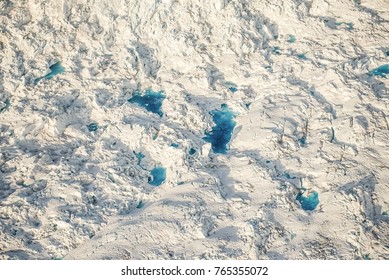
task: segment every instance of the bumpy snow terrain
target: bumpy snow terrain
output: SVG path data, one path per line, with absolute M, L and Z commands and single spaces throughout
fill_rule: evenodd
M 389 0 L 214 0 L 0 0 L 0 259 L 376 259 L 389 259 L 389 52 Z

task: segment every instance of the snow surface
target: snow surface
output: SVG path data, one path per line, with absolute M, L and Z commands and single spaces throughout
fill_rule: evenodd
M 374 75 L 371 71 L 389 63 L 389 2 L 385 0 L 257 0 L 69 0 L 55 1 L 33 0 L 1 0 L 0 8 L 0 259 L 389 259 L 389 142 L 388 79 L 385 73 Z M 210 112 L 218 109 L 225 103 L 236 116 L 236 124 L 226 154 L 214 153 L 204 137 L 214 126 Z M 147 90 L 164 93 L 161 116 L 127 101 L 136 94 Z M 314 210 L 304 210 L 296 197 L 303 188 L 307 194 L 317 192 L 319 204 Z M 156 166 L 166 168 L 166 181 L 158 187 L 148 184 L 150 173 Z M 59 61 L 65 71 L 34 85 L 34 80 L 48 74 L 48 68 Z M 192 156 L 187 151 L 192 148 L 197 151 Z

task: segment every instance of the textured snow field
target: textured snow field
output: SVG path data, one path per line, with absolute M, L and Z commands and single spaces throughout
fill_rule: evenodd
M 58 0 L 0 0 L 0 259 L 385 259 L 389 259 L 389 80 L 384 76 L 368 75 L 371 70 L 389 63 L 389 0 L 256 0 Z M 219 109 L 225 103 L 236 116 L 236 124 L 227 154 L 212 153 L 211 144 L 202 139 L 214 125 L 210 112 Z M 161 116 L 127 101 L 137 91 L 149 90 L 165 92 Z M 296 197 L 302 187 L 309 193 L 316 191 L 320 202 L 314 210 L 304 210 Z M 150 170 L 156 167 L 166 167 L 166 180 L 159 186 L 150 185 Z M 59 61 L 66 71 L 49 79 L 35 80 L 50 73 L 49 67 Z

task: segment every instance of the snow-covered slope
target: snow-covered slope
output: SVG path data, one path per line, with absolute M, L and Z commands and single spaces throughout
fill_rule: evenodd
M 370 1 L 334 0 L 257 0 L 69 0 L 53 1 L 31 0 L 1 0 L 0 8 L 0 259 L 209 259 L 389 259 L 389 103 L 388 80 L 383 73 L 374 76 L 372 70 L 389 63 L 389 2 L 385 0 Z M 215 125 L 211 113 L 221 109 L 224 103 L 234 115 L 236 124 L 227 153 L 214 153 L 204 137 Z M 148 91 L 164 93 L 160 115 L 127 101 L 136 94 L 143 94 Z M 295 197 L 305 190 L 304 195 L 317 192 L 320 204 L 313 210 L 305 209 Z M 151 172 L 156 166 L 166 169 L 166 179 L 159 187 L 152 184 Z M 62 66 L 65 72 L 54 75 L 52 65 Z

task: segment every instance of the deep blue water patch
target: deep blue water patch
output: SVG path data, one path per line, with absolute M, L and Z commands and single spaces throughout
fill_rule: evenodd
M 196 152 L 197 151 L 193 148 L 190 148 L 189 153 L 190 155 L 194 155 Z
M 307 58 L 305 54 L 299 54 L 295 55 L 300 59 L 303 60 L 307 60 Z
M 144 207 L 145 203 L 141 200 L 136 207 L 138 209 L 140 209 Z
M 9 108 L 11 104 L 9 98 L 8 98 L 4 101 L 4 105 L 1 109 L 0 107 L 0 113 L 3 113 L 5 111 Z
M 289 35 L 289 37 L 287 41 L 289 43 L 295 43 L 296 42 L 296 38 L 295 35 Z
M 370 254 L 364 254 L 363 256 L 363 260 L 371 260 Z
M 286 171 L 283 175 L 283 177 L 285 177 L 287 179 L 296 179 L 297 177 L 291 175 L 287 172 Z
M 305 196 L 303 195 L 305 191 L 300 191 L 296 198 L 300 203 L 303 209 L 307 211 L 311 211 L 315 209 L 319 203 L 318 194 L 316 191 L 314 191 L 307 196 Z
M 130 103 L 138 105 L 153 113 L 158 114 L 161 118 L 163 115 L 163 113 L 161 109 L 162 105 L 163 102 L 166 96 L 165 95 L 163 91 L 161 91 L 155 92 L 149 89 L 147 89 L 142 96 L 139 91 L 135 91 L 135 95 L 128 100 Z
M 273 46 L 272 53 L 277 55 L 281 55 L 281 51 L 280 47 L 276 46 L 274 48 Z
M 176 148 L 180 147 L 178 146 L 180 145 L 176 143 L 172 143 L 171 146 L 171 147 Z
M 154 167 L 156 168 L 152 169 L 150 173 L 151 175 L 148 180 L 148 182 L 150 185 L 157 186 L 161 185 L 165 180 L 166 178 L 166 169 L 162 167 Z
M 300 145 L 301 146 L 305 146 L 307 144 L 307 140 L 306 136 L 302 136 L 302 137 L 298 139 L 298 141 Z
M 384 64 L 386 65 L 379 66 L 379 67 L 374 69 L 369 72 L 369 75 L 379 76 L 384 77 L 386 77 L 386 74 L 389 74 L 389 64 Z
M 386 51 L 385 52 L 386 56 L 389 56 L 389 50 L 388 50 Z
M 36 78 L 34 81 L 34 85 L 36 85 L 38 84 L 40 80 L 45 79 L 49 80 L 53 78 L 55 76 L 64 72 L 65 70 L 65 69 L 61 64 L 61 62 L 56 62 L 56 63 L 50 66 L 49 68 L 50 72 L 44 76 L 42 77 Z
M 225 84 L 232 93 L 234 93 L 238 91 L 237 85 L 232 82 L 228 82 L 230 81 L 226 82 Z
M 140 165 L 142 159 L 146 157 L 145 156 L 142 152 L 135 153 L 134 151 L 136 157 L 138 160 L 137 164 Z
M 234 120 L 235 116 L 231 110 L 230 110 L 226 104 L 222 104 L 220 110 L 214 110 L 209 113 L 212 115 L 213 123 L 214 121 L 215 125 L 210 132 L 206 132 L 205 135 L 204 140 L 211 143 L 212 149 L 214 153 L 219 153 L 223 154 L 227 153 L 229 141 L 230 141 L 236 123 Z
M 87 125 L 88 130 L 91 132 L 97 131 L 99 127 L 97 123 L 91 123 Z
M 239 90 L 235 87 L 231 87 L 233 86 L 229 87 L 229 90 L 233 93 L 237 92 Z

